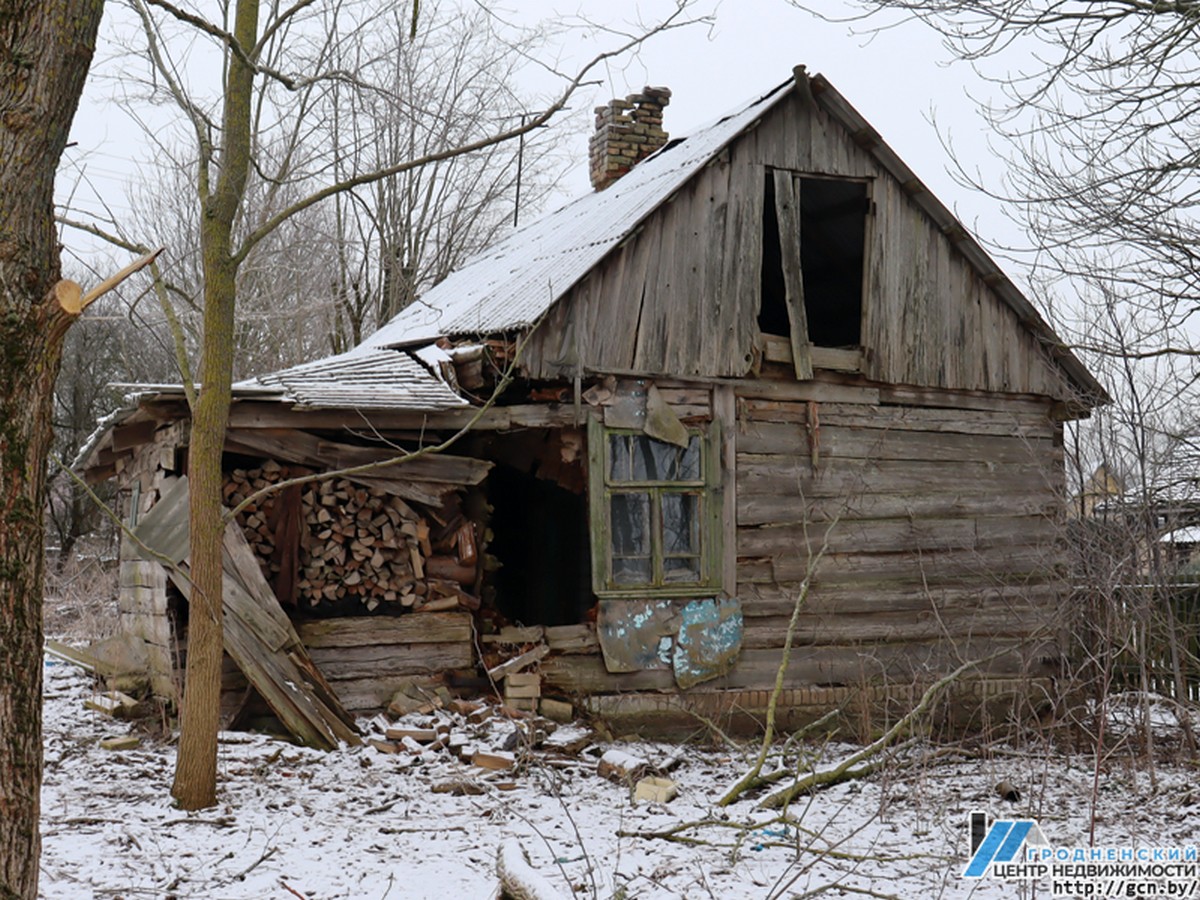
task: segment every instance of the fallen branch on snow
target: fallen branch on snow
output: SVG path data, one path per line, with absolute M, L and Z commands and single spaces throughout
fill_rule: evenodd
M 917 705 L 878 739 L 855 753 L 832 769 L 812 772 L 785 788 L 768 795 L 758 806 L 762 809 L 776 809 L 786 806 L 797 796 L 863 776 L 878 768 L 879 763 L 875 762 L 862 766 L 857 765 L 871 759 L 886 749 L 912 726 L 928 709 L 944 689 L 953 683 L 967 671 L 978 666 L 980 661 L 969 661 L 935 682 L 925 691 Z

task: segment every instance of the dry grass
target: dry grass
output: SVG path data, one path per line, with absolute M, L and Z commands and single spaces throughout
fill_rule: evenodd
M 59 567 L 53 557 L 47 560 L 45 585 L 44 626 L 47 637 L 71 643 L 88 643 L 114 635 L 118 627 L 117 587 L 118 571 L 115 554 L 107 548 L 81 544 L 73 555 Z

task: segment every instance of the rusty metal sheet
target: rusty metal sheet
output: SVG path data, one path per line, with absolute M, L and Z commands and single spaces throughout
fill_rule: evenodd
M 687 449 L 689 442 L 689 432 L 655 386 L 651 384 L 647 390 L 644 433 L 654 439 L 675 445 Z
M 642 600 L 609 599 L 600 601 L 597 620 L 597 635 L 606 668 L 609 672 L 618 673 L 636 672 L 651 669 L 670 669 L 675 635 L 679 626 L 678 614 L 671 600 Z
M 725 599 L 704 599 L 687 602 L 679 611 L 680 622 L 673 655 L 673 668 L 677 684 L 684 689 L 724 674 L 733 666 L 740 652 L 744 627 L 741 605 L 737 598 Z

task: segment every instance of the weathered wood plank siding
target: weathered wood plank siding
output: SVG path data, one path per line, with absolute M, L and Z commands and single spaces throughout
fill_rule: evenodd
M 523 364 L 540 378 L 572 374 L 578 364 L 590 370 L 676 375 L 739 375 L 748 371 L 754 334 L 761 260 L 762 175 L 721 162 L 710 166 L 653 214 L 648 222 L 554 308 L 526 348 Z
M 834 664 L 834 647 L 889 678 L 907 655 L 916 668 L 969 641 L 978 655 L 1004 651 L 988 665 L 993 672 L 1016 672 L 1056 655 L 1053 614 L 1063 593 L 1062 494 L 1064 487 L 1060 427 L 1049 418 L 1050 404 L 992 399 L 993 411 L 738 397 L 737 502 L 738 592 L 746 619 L 746 655 L 736 671 L 768 665 L 748 651 L 778 648 L 811 560 L 819 554 L 795 635 L 800 652 L 829 682 L 850 663 Z
M 787 625 L 813 555 L 825 548 L 797 623 L 795 647 L 784 685 L 789 688 L 901 680 L 949 671 L 965 658 L 989 658 L 981 668 L 995 676 L 1044 675 L 1059 653 L 1054 614 L 1064 593 L 1061 425 L 1052 420 L 1050 399 L 888 388 L 820 373 L 814 381 L 744 380 L 720 388 L 734 393 L 733 464 L 735 591 L 745 615 L 744 648 L 732 672 L 688 691 L 768 690 L 774 682 Z M 609 674 L 596 648 L 588 652 L 552 656 L 541 664 L 548 685 L 585 694 L 676 690 L 670 671 Z M 668 389 L 676 402 L 697 400 L 688 390 Z M 906 403 L 885 402 L 881 395 L 893 395 Z
M 356 711 L 385 709 L 394 693 L 416 676 L 435 676 L 448 669 L 472 670 L 474 665 L 473 633 L 470 613 L 461 612 L 426 612 L 396 617 L 351 617 L 304 621 L 297 624 L 299 634 L 310 655 L 346 708 Z
M 867 180 L 874 213 L 868 216 L 862 345 L 867 349 L 864 375 L 879 382 L 954 389 L 1039 394 L 1067 400 L 1065 378 L 1014 312 L 954 248 L 956 234 L 945 234 L 911 201 L 908 191 L 827 114 L 795 94 L 778 105 L 643 223 L 642 227 L 556 305 L 526 348 L 524 362 L 532 376 L 550 378 L 587 371 L 742 377 L 750 371 L 754 358 L 761 287 L 763 201 L 768 168 Z

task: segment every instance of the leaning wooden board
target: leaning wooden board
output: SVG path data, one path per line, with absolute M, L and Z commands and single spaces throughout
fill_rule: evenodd
M 224 542 L 224 582 L 223 597 L 225 649 L 292 735 L 308 746 L 332 750 L 341 741 L 354 745 L 361 743 L 352 716 L 344 710 L 333 691 L 313 663 L 291 623 L 266 582 L 239 526 L 226 527 Z M 189 547 L 187 527 L 187 479 L 182 477 L 168 486 L 160 499 L 137 527 L 135 533 L 142 544 L 176 564 L 167 573 L 186 598 L 191 596 L 191 584 L 186 572 Z

